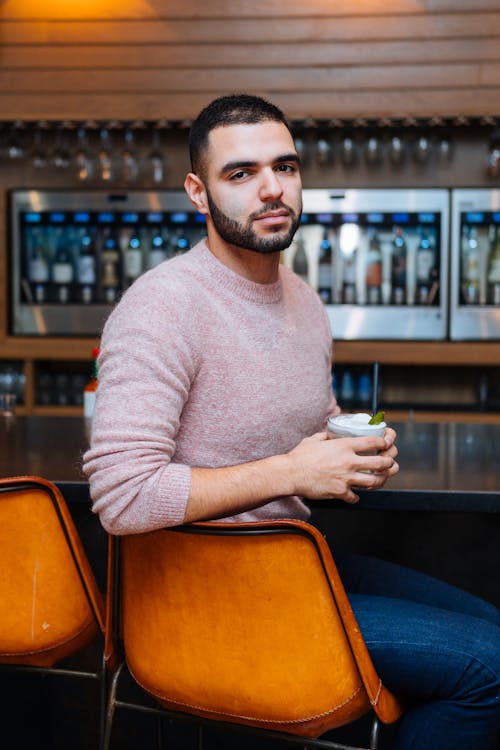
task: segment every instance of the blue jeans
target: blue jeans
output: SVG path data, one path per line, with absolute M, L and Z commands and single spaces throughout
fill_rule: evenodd
M 398 725 L 394 750 L 498 750 L 500 745 L 500 612 L 496 607 L 454 587 L 418 572 L 379 560 L 347 555 L 336 560 L 355 614 L 376 668 L 386 686 L 405 701 L 405 712 Z

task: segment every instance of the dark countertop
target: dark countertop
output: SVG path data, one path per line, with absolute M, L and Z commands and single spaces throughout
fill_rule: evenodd
M 358 508 L 404 510 L 445 510 L 491 512 L 500 512 L 500 425 L 469 423 L 402 423 L 394 425 L 398 433 L 400 473 L 382 490 L 375 492 L 362 492 Z M 86 482 L 81 467 L 81 459 L 88 443 L 88 427 L 84 419 L 79 417 L 55 417 L 17 416 L 13 418 L 0 417 L 0 477 L 26 474 L 41 475 L 65 486 Z M 75 486 L 71 494 L 74 499 L 87 498 L 85 486 Z M 331 501 L 331 507 L 338 507 L 338 501 Z

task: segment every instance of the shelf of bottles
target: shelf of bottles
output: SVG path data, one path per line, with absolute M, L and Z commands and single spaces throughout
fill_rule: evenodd
M 334 339 L 445 339 L 447 335 L 447 307 L 449 192 L 445 190 L 349 190 L 343 191 L 305 190 L 302 223 L 290 247 L 285 251 L 284 262 L 316 289 L 327 307 Z
M 45 197 L 45 203 L 54 201 L 56 208 L 42 207 L 30 198 L 30 205 L 26 207 L 25 194 L 14 195 L 14 244 L 16 249 L 13 266 L 12 332 L 17 335 L 98 335 L 111 308 L 121 295 L 139 276 L 167 259 L 185 252 L 206 233 L 204 216 L 184 209 L 185 196 L 169 196 L 164 209 L 159 209 L 157 195 L 145 193 L 134 201 L 129 196 L 104 196 L 117 199 L 107 205 L 103 195 L 99 206 L 94 194 L 89 202 L 76 193 L 66 204 L 61 195 Z
M 452 205 L 452 229 L 453 245 L 456 250 L 452 257 L 452 280 L 450 314 L 450 334 L 452 339 L 460 340 L 479 338 L 500 339 L 500 189 L 496 190 L 457 190 L 453 192 Z
M 386 410 L 390 419 L 392 414 L 423 411 L 427 412 L 491 414 L 500 412 L 500 368 L 493 366 L 480 366 L 454 367 L 453 379 L 447 366 L 434 366 L 431 374 L 428 367 L 416 364 L 410 367 L 400 366 L 380 366 L 378 401 L 380 408 Z M 342 410 L 365 411 L 371 410 L 373 387 L 373 375 L 371 366 L 342 364 L 335 366 L 332 372 L 332 386 Z

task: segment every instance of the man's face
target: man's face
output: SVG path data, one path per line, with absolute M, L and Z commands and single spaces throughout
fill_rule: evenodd
M 272 253 L 281 251 L 288 247 L 299 225 L 302 207 L 302 189 L 297 156 L 292 138 L 286 126 L 279 122 L 267 121 L 252 125 L 235 125 L 216 128 L 210 133 L 207 157 L 207 167 L 204 181 L 209 211 L 209 219 L 218 235 L 228 244 L 260 253 Z

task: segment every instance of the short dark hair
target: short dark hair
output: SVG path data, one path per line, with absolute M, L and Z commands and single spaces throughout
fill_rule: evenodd
M 203 177 L 205 169 L 204 157 L 208 144 L 209 134 L 214 128 L 239 124 L 254 124 L 266 121 L 275 121 L 283 123 L 291 133 L 291 129 L 283 112 L 276 106 L 270 102 L 258 96 L 243 94 L 232 94 L 217 98 L 207 105 L 200 113 L 191 126 L 189 141 L 189 149 L 192 172 Z

